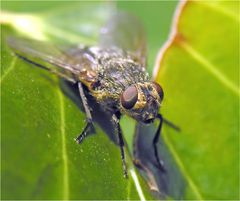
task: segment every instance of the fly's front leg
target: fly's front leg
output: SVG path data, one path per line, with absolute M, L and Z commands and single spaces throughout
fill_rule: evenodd
M 164 118 L 163 118 L 161 114 L 158 114 L 157 118 L 161 121 L 160 122 L 154 138 L 153 141 L 154 151 L 155 157 L 157 161 L 158 168 L 163 171 L 165 172 L 166 171 L 164 167 L 164 164 L 162 160 L 160 160 L 157 149 L 157 143 L 158 143 L 161 132 L 163 121 L 167 125 L 176 130 L 176 131 L 180 131 L 180 128 L 168 120 Z
M 117 132 L 119 144 L 121 153 L 121 157 L 123 169 L 124 177 L 127 178 L 128 176 L 127 172 L 127 168 L 125 159 L 124 146 L 124 142 L 123 138 L 122 133 L 119 122 L 120 120 L 120 114 L 115 114 L 112 116 L 112 120 L 115 126 Z
M 160 160 L 157 149 L 157 143 L 158 143 L 161 132 L 163 122 L 163 118 L 161 114 L 158 114 L 157 118 L 158 117 L 160 121 L 160 122 L 157 130 L 154 137 L 153 142 L 154 149 L 154 153 L 157 163 L 158 168 L 164 172 L 166 171 L 164 167 L 163 161 L 161 160 Z
M 80 95 L 84 108 L 87 118 L 87 124 L 81 134 L 76 138 L 75 139 L 77 143 L 81 143 L 86 136 L 87 136 L 89 128 L 92 126 L 92 118 L 89 105 L 88 105 L 86 96 L 85 96 L 82 84 L 81 82 L 78 82 L 78 86 Z

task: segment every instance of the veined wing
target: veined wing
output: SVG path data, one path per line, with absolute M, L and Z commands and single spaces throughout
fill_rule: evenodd
M 136 17 L 124 12 L 119 12 L 117 13 L 112 15 L 112 16 L 102 28 L 101 27 L 100 34 L 100 46 L 105 47 L 110 47 L 115 46 L 120 48 L 128 52 L 133 58 L 135 60 L 141 64 L 142 66 L 146 66 L 146 36 L 143 25 L 142 24 Z
M 83 76 L 87 76 L 86 71 L 91 71 L 94 67 L 95 64 L 94 59 L 91 55 L 87 55 L 84 51 L 84 46 L 74 47 L 78 52 L 78 56 L 73 56 L 67 53 L 67 51 L 72 49 L 72 46 L 66 47 L 61 46 L 57 47 L 46 42 L 27 39 L 20 38 L 16 38 L 10 37 L 12 38 L 8 38 L 8 44 L 19 57 L 37 66 L 48 70 L 74 83 L 80 80 L 81 81 L 80 75 L 84 71 Z M 85 80 L 85 77 L 81 78 Z

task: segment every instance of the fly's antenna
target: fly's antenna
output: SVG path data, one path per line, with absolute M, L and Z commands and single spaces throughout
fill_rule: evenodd
M 181 131 L 180 127 L 179 127 L 170 121 L 162 117 L 163 122 L 170 127 L 175 130 L 179 132 Z M 158 118 L 160 115 L 161 114 L 158 114 Z

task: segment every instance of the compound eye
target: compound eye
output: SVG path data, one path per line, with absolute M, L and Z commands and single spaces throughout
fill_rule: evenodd
M 138 93 L 137 88 L 133 85 L 131 86 L 130 86 L 122 93 L 121 98 L 121 102 L 122 106 L 126 109 L 130 109 L 134 106 L 138 99 Z
M 154 87 L 158 94 L 162 102 L 164 95 L 163 90 L 161 86 L 157 83 L 156 82 L 152 82 L 153 87 Z

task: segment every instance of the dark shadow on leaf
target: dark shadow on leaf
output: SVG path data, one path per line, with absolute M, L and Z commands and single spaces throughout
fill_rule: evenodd
M 183 197 L 186 186 L 186 183 L 183 177 L 178 168 L 176 163 L 168 149 L 160 137 L 158 153 L 160 157 L 163 161 L 166 172 L 163 172 L 156 167 L 156 160 L 154 156 L 154 152 L 153 148 L 152 143 L 156 129 L 153 124 L 151 125 L 138 124 L 137 126 L 134 147 L 135 145 L 135 153 L 134 158 L 140 160 L 143 165 L 145 169 L 140 168 L 139 170 L 146 178 L 150 187 L 153 187 L 153 192 L 157 197 L 162 198 L 171 197 L 176 199 L 180 199 Z M 90 94 L 85 90 L 85 94 L 87 98 L 89 105 L 92 110 L 92 114 L 94 122 L 98 124 L 104 131 L 113 142 L 117 144 L 116 138 L 114 134 L 114 127 L 112 123 L 110 114 L 106 113 Z M 77 105 L 80 110 L 84 112 L 84 109 L 80 97 L 77 85 L 72 84 L 63 80 L 60 80 L 60 87 L 64 94 L 68 97 Z M 171 134 L 168 132 L 170 128 L 165 125 L 162 134 Z
M 85 94 L 88 101 L 89 107 L 91 108 L 91 112 L 93 119 L 94 123 L 97 123 L 101 128 L 115 144 L 117 144 L 117 140 L 115 135 L 114 134 L 114 127 L 111 120 L 111 115 L 105 112 L 92 96 L 88 93 L 87 89 L 85 89 Z M 60 82 L 60 86 L 63 93 L 75 103 L 82 112 L 84 112 L 84 108 L 80 97 L 78 88 L 77 84 L 73 84 L 65 81 L 61 79 Z M 89 131 L 91 132 L 91 133 L 96 131 L 93 130 Z M 78 128 L 80 129 L 80 134 L 82 128 Z
M 171 198 L 179 199 L 183 198 L 185 189 L 186 187 L 186 183 L 183 176 L 180 171 L 176 163 L 167 147 L 161 137 L 158 144 L 158 152 L 159 156 L 163 162 L 166 173 L 157 168 L 156 164 L 156 160 L 154 154 L 153 144 L 152 143 L 156 129 L 153 124 L 149 125 L 138 124 L 136 128 L 136 134 L 134 146 L 135 152 L 134 157 L 140 161 L 144 168 L 141 168 L 140 171 L 146 179 L 151 189 L 154 190 L 155 188 L 155 193 L 157 193 L 156 189 L 158 189 L 160 198 L 173 197 Z M 170 135 L 170 132 L 167 132 L 170 128 L 165 125 L 163 131 L 162 135 Z

